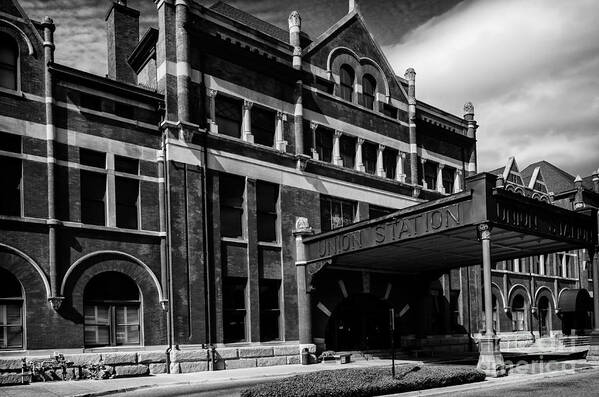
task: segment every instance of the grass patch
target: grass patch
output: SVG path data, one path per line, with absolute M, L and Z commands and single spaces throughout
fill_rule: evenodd
M 396 377 L 392 379 L 390 367 L 356 368 L 333 370 L 326 370 L 299 375 L 265 384 L 256 385 L 241 391 L 241 397 L 362 397 L 404 392 L 483 381 L 486 375 L 472 367 L 460 366 L 432 366 L 403 365 L 396 367 Z

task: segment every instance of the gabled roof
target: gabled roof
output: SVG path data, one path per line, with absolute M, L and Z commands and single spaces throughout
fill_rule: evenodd
M 503 171 L 503 176 L 504 180 L 512 182 L 522 186 L 527 186 L 519 170 L 515 157 L 511 156 L 508 159 L 506 166 Z
M 378 54 L 383 63 L 382 67 L 386 69 L 386 74 L 394 79 L 405 98 L 407 98 L 407 94 L 402 83 L 401 79 L 398 79 L 386 56 L 379 45 L 373 37 L 364 20 L 358 8 L 355 8 L 347 14 L 318 37 L 308 46 L 303 51 L 304 56 L 308 56 L 330 40 L 339 32 L 355 20 L 365 31 L 373 48 Z
M 24 21 L 26 28 L 27 32 L 25 32 L 19 27 L 8 20 L 3 20 L 4 23 L 10 25 L 17 30 L 22 34 L 29 47 L 29 53 L 32 54 L 34 53 L 33 48 L 33 44 L 31 43 L 31 39 L 35 39 L 37 44 L 41 45 L 43 43 L 43 39 L 39 32 L 35 26 L 21 6 L 18 1 L 14 0 L 7 0 L 7 3 L 12 6 L 12 9 L 8 10 L 20 15 L 14 15 L 15 17 L 20 18 Z
M 287 44 L 289 43 L 289 32 L 256 17 L 219 0 L 218 2 L 211 6 L 210 9 L 215 12 L 234 20 L 242 24 L 258 31 Z
M 542 172 L 543 178 L 549 192 L 559 193 L 565 191 L 575 188 L 573 182 L 575 177 L 567 172 L 556 166 L 544 160 L 530 164 L 521 174 L 532 175 L 536 167 L 540 167 L 540 172 Z

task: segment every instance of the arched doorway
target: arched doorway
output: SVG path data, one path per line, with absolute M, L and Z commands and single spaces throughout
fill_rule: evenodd
M 0 349 L 18 349 L 23 348 L 23 294 L 21 285 L 17 279 L 12 273 L 0 268 Z
M 339 351 L 346 350 L 367 350 L 388 348 L 390 344 L 389 329 L 389 313 L 387 304 L 371 294 L 355 294 L 343 300 L 332 313 L 327 325 L 325 339 L 327 349 Z
M 546 296 L 542 296 L 538 302 L 538 315 L 539 333 L 540 337 L 545 337 L 549 336 L 549 330 L 551 329 L 551 325 L 550 304 L 548 299 Z
M 141 330 L 140 308 L 141 304 L 139 288 L 131 278 L 119 272 L 110 271 L 99 274 L 92 278 L 85 288 L 84 295 L 84 307 L 85 323 L 84 342 L 86 347 L 129 345 L 139 345 L 141 340 L 140 334 Z

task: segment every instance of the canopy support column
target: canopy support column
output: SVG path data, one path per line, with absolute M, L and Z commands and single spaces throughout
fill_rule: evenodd
M 491 229 L 489 224 L 479 224 L 478 229 L 479 235 L 482 247 L 483 265 L 484 303 L 485 313 L 485 320 L 486 330 L 485 334 L 481 336 L 479 343 L 479 358 L 477 368 L 482 371 L 488 376 L 497 377 L 506 375 L 505 365 L 499 346 L 500 339 L 495 334 L 493 328 L 492 313 L 491 270 Z
M 309 225 L 307 218 L 298 217 L 296 221 L 295 228 L 293 232 L 296 240 L 296 274 L 298 305 L 298 327 L 299 334 L 300 352 L 306 347 L 310 353 L 315 353 L 315 346 L 312 339 L 312 328 L 311 299 L 309 289 L 307 284 L 306 263 L 306 247 L 303 241 L 304 236 L 313 235 L 313 230 Z
M 593 326 L 593 330 L 591 334 L 591 340 L 588 353 L 587 354 L 587 361 L 599 362 L 599 254 L 598 256 L 596 247 L 588 249 L 589 258 L 592 264 L 593 299 L 593 318 L 594 322 Z

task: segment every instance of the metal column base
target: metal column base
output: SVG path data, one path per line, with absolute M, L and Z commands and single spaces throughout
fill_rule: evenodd
M 479 343 L 479 358 L 477 368 L 482 371 L 488 376 L 495 377 L 506 376 L 506 371 L 505 366 L 502 354 L 501 354 L 499 345 L 500 339 L 495 336 L 481 336 Z

